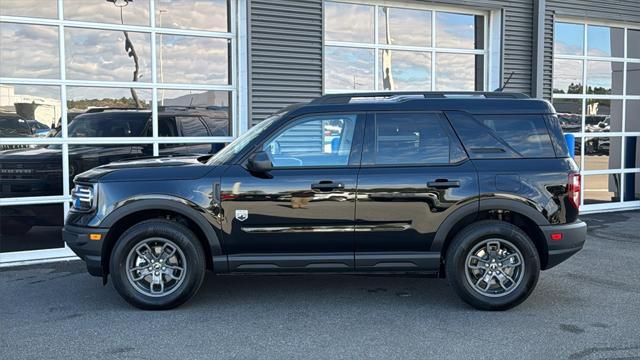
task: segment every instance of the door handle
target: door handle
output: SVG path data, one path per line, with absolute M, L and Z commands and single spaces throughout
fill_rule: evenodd
M 312 184 L 311 187 L 312 190 L 328 191 L 338 189 L 343 189 L 345 184 L 341 183 L 337 183 L 332 181 L 320 181 L 320 182 Z
M 426 183 L 429 188 L 443 189 L 452 188 L 456 188 L 460 187 L 460 181 L 458 180 L 454 180 L 450 181 L 447 179 L 437 179 L 437 180 L 430 182 Z

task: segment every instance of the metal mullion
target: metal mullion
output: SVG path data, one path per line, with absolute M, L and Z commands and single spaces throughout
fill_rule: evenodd
M 65 29 L 62 21 L 64 18 L 64 11 L 63 0 L 58 0 L 58 15 L 60 22 L 58 26 L 59 32 L 59 53 L 60 79 L 62 83 L 60 86 L 60 99 L 61 119 L 60 123 L 61 129 L 61 136 L 63 142 L 61 146 L 62 174 L 62 194 L 64 198 L 70 198 L 70 185 L 71 181 L 69 173 L 69 147 L 66 141 L 68 137 L 67 100 L 67 95 L 65 82 L 66 80 L 66 48 L 64 32 Z M 69 210 L 68 201 L 63 202 L 63 215 L 65 219 Z M 64 248 L 67 248 L 67 244 L 64 242 Z
M 157 86 L 152 87 L 152 141 L 158 138 L 158 95 L 157 80 L 157 55 L 158 57 L 156 24 L 155 19 L 156 15 L 155 6 L 155 0 L 150 0 L 150 16 L 151 38 L 151 75 L 152 83 Z M 152 153 L 154 157 L 159 155 L 159 144 L 155 141 L 152 144 Z
M 380 68 L 379 60 L 380 55 L 379 42 L 379 6 L 377 3 L 374 7 L 374 43 L 375 47 L 374 52 L 374 90 L 379 90 L 379 82 L 380 78 L 379 74 Z
M 0 22 L 23 24 L 57 26 L 62 25 L 67 27 L 91 29 L 148 33 L 151 31 L 149 26 L 145 25 L 129 25 L 91 22 L 72 20 L 36 18 L 12 16 L 1 15 Z M 156 32 L 171 35 L 195 36 L 213 38 L 225 38 L 232 39 L 235 35 L 234 31 L 226 32 L 201 30 L 165 28 L 156 28 Z M 57 10 L 61 13 L 62 7 Z M 155 14 L 151 14 L 151 17 L 155 17 Z
M 587 61 L 586 57 L 587 51 L 587 28 L 586 24 L 583 24 L 583 42 L 582 65 L 582 81 L 583 87 L 581 97 L 582 104 L 581 125 L 581 132 L 585 132 L 586 118 L 586 106 L 587 100 L 586 100 L 587 76 Z M 580 168 L 582 180 L 582 184 L 584 184 L 585 154 L 586 141 L 587 137 L 582 137 L 581 156 L 581 166 Z M 585 190 L 585 186 L 581 186 L 581 209 L 584 205 L 585 196 L 584 194 Z
M 149 137 L 102 137 L 81 137 L 75 138 L 71 137 L 66 140 L 67 144 L 76 145 L 114 145 L 127 144 L 125 145 L 134 144 L 150 144 L 153 142 L 153 138 Z
M 626 96 L 622 95 L 618 95 L 600 94 L 564 94 L 557 93 L 553 94 L 554 98 L 577 99 L 585 98 L 592 99 L 602 99 L 621 100 Z M 633 98 L 635 97 L 640 98 L 640 96 L 628 96 L 625 98 Z
M 226 91 L 230 91 L 234 90 L 234 86 L 229 84 L 225 85 L 217 85 L 195 84 L 190 84 L 168 83 L 160 83 L 156 84 L 153 84 L 150 88 L 166 89 L 171 90 L 199 90 Z
M 92 87 L 115 88 L 128 88 L 145 89 L 160 88 L 182 90 L 209 90 L 230 91 L 234 89 L 234 86 L 229 84 L 221 85 L 195 84 L 166 83 L 156 84 L 149 82 L 125 82 L 103 81 L 71 80 L 49 79 L 10 78 L 2 77 L 0 83 L 7 84 L 34 85 L 41 85 L 58 86 L 65 85 L 76 87 Z
M 234 118 L 234 123 L 237 123 L 239 127 L 238 135 L 242 134 L 248 130 L 250 118 L 248 98 L 248 43 L 248 31 L 247 27 L 248 23 L 247 0 L 239 0 L 236 12 L 237 19 L 234 31 L 236 35 L 235 38 L 238 45 L 237 80 L 234 99 L 235 103 L 232 105 L 236 112 L 236 118 Z
M 220 32 L 201 30 L 174 29 L 168 28 L 155 28 L 155 32 L 165 35 L 193 36 L 200 37 L 214 38 L 218 38 L 233 39 L 235 35 L 233 32 Z
M 437 51 L 443 53 L 467 54 L 476 55 L 485 55 L 486 51 L 487 50 L 467 49 L 443 48 L 436 48 Z
M 233 35 L 228 40 L 230 43 L 230 49 L 231 53 L 228 60 L 231 61 L 230 72 L 228 75 L 232 81 L 228 82 L 232 87 L 231 94 L 231 104 L 228 105 L 231 107 L 230 115 L 232 128 L 231 134 L 233 138 L 238 137 L 240 128 L 239 125 L 238 113 L 239 113 L 237 96 L 238 82 L 239 77 L 238 74 L 238 57 L 237 50 L 238 52 L 237 36 L 238 32 L 237 27 L 237 1 L 231 0 L 230 5 L 227 9 L 230 28 L 226 29 Z
M 45 145 L 62 144 L 66 141 L 61 137 L 48 137 L 44 138 L 24 137 L 13 137 L 9 138 L 2 138 L 2 145 Z
M 561 54 L 557 54 L 559 55 L 554 55 L 554 59 L 578 60 L 582 60 L 587 59 L 593 61 L 598 61 L 617 62 L 621 62 L 625 61 L 625 57 L 604 57 L 588 55 L 577 55 Z
M 231 52 L 229 61 L 231 61 L 230 72 L 228 76 L 231 80 L 229 85 L 232 87 L 231 92 L 231 101 L 232 103 L 228 105 L 231 106 L 231 119 L 233 119 L 232 124 L 232 136 L 236 137 L 239 136 L 239 127 L 237 121 L 237 102 L 236 97 L 237 93 L 234 91 L 237 87 L 238 79 L 237 70 L 238 68 L 236 64 L 238 60 L 237 53 L 237 42 L 233 39 L 231 39 L 230 49 Z
M 635 209 L 640 205 L 640 201 L 636 200 L 634 201 L 628 201 L 621 205 L 615 202 L 611 202 L 599 204 L 592 204 L 584 205 L 585 209 L 581 208 L 580 213 L 583 214 L 610 212 L 626 210 Z M 618 204 L 618 207 L 612 208 L 612 205 L 615 205 Z
M 0 198 L 0 206 L 23 205 L 53 204 L 61 203 L 72 200 L 70 196 L 58 195 L 52 196 L 40 196 L 20 197 Z
M 484 15 L 486 10 L 481 10 L 468 7 L 463 7 L 444 5 L 430 4 L 424 5 L 417 3 L 407 3 L 406 1 L 398 0 L 330 0 L 333 2 L 371 6 L 376 4 L 398 8 L 417 10 L 436 10 L 444 12 L 453 12 L 468 15 Z
M 623 131 L 619 131 L 617 132 L 589 132 L 585 133 L 585 136 L 592 138 L 611 137 L 619 137 L 625 135 Z
M 160 144 L 164 144 L 187 143 L 191 144 L 204 143 L 225 143 L 233 141 L 234 137 L 230 136 L 226 137 L 214 136 L 209 137 L 161 137 L 156 140 Z
M 489 57 L 491 45 L 490 46 L 489 25 L 489 18 L 491 15 L 491 11 L 487 15 L 483 16 L 484 28 L 483 34 L 484 36 L 483 42 L 484 46 L 483 52 L 483 69 L 484 73 L 483 90 L 488 92 L 489 88 Z
M 62 8 L 58 8 L 58 19 L 33 18 L 27 17 L 12 16 L 4 15 L 0 15 L 0 22 L 20 24 L 43 25 L 56 26 L 60 25 L 61 21 L 60 19 L 60 15 Z
M 59 86 L 63 84 L 63 81 L 59 79 L 48 79 L 26 78 L 20 78 L 0 77 L 0 83 L 5 84 L 9 84 L 32 85 L 42 85 Z
M 436 45 L 436 11 L 432 9 L 431 14 L 431 71 L 431 91 L 436 91 L 436 49 L 435 51 Z
M 621 170 L 619 169 L 600 169 L 596 170 L 584 170 L 582 171 L 583 175 L 587 176 L 592 175 L 604 175 L 621 174 Z

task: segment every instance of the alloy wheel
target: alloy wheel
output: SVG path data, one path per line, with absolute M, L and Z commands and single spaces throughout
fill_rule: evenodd
M 482 241 L 473 247 L 466 257 L 465 264 L 465 271 L 466 279 L 469 284 L 475 291 L 484 296 L 493 297 L 500 297 L 505 296 L 515 290 L 521 282 L 524 277 L 525 267 L 523 256 L 519 249 L 510 242 L 503 239 L 491 238 Z
M 128 254 L 126 262 L 127 279 L 134 289 L 144 295 L 152 297 L 160 297 L 168 295 L 177 290 L 184 281 L 187 269 L 186 259 L 182 250 L 173 242 L 163 238 L 155 237 L 144 240 L 133 247 Z

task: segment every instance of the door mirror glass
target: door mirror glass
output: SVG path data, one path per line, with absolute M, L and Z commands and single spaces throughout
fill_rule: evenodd
M 272 161 L 268 154 L 264 151 L 260 151 L 251 155 L 248 160 L 248 167 L 250 171 L 258 173 L 264 173 L 270 171 L 273 167 Z

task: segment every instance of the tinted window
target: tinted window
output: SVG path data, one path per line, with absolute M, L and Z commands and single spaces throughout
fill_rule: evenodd
M 158 119 L 158 135 L 164 137 L 171 137 L 178 136 L 176 125 L 176 118 L 172 116 L 160 116 Z
M 264 149 L 270 156 L 275 167 L 343 166 L 348 165 L 355 128 L 357 115 L 322 115 L 309 117 L 296 122 L 264 145 Z
M 484 115 L 477 117 L 484 125 L 492 130 L 504 141 L 524 157 L 556 157 L 547 128 L 543 117 L 538 115 Z
M 182 135 L 186 137 L 197 136 L 207 136 L 207 132 L 205 127 L 201 120 L 197 117 L 179 117 L 181 124 L 182 131 Z
M 83 114 L 75 117 L 68 127 L 68 135 L 71 137 L 134 137 L 141 136 L 143 130 L 150 117 L 150 113 L 134 112 L 127 113 L 125 112 L 104 112 L 102 113 L 93 113 Z
M 0 114 L 0 137 L 21 137 L 33 135 L 30 128 L 26 121 L 15 116 L 11 115 L 6 115 Z
M 374 164 L 382 165 L 401 164 L 450 164 L 450 139 L 442 123 L 441 117 L 436 114 L 396 113 L 394 114 L 376 114 L 374 130 Z

